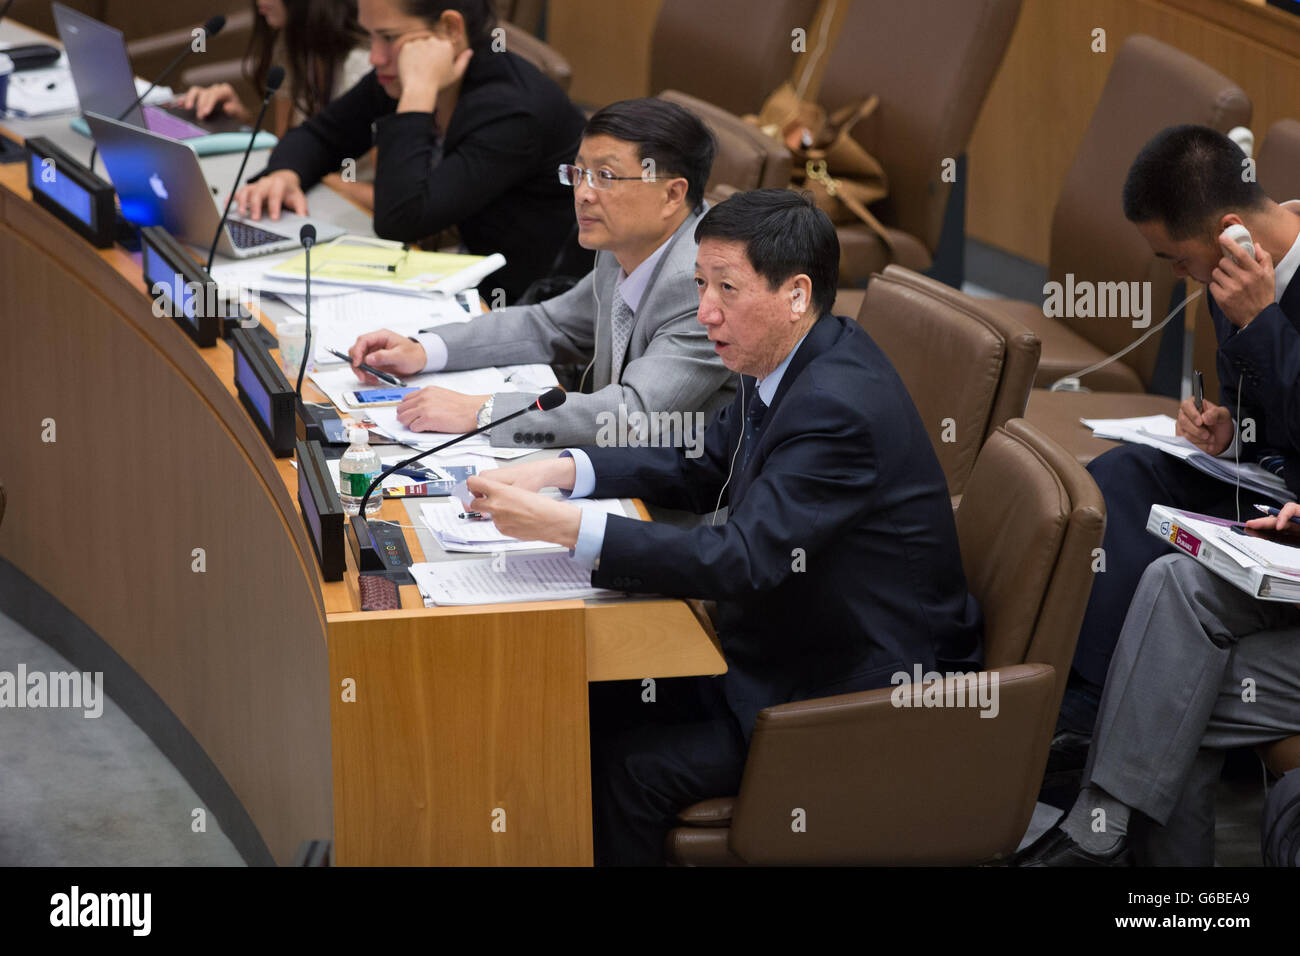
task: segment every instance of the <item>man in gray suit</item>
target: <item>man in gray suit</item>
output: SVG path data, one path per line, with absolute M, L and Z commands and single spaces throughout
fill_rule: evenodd
M 461 324 L 447 324 L 414 340 L 385 329 L 361 336 L 349 352 L 354 369 L 362 363 L 400 375 L 498 365 L 537 363 L 586 363 L 583 379 L 592 383 L 591 394 L 572 394 L 558 410 L 520 416 L 507 428 L 488 432 L 493 445 L 526 447 L 598 444 L 630 425 L 641 433 L 629 443 L 650 441 L 662 420 L 673 424 L 673 440 L 690 444 L 703 440 L 682 418 L 698 412 L 697 423 L 730 401 L 736 383 L 696 320 L 698 294 L 695 283 L 695 227 L 705 208 L 703 194 L 717 146 L 712 134 L 697 116 L 678 106 L 654 98 L 611 103 L 588 120 L 574 165 L 560 166 L 560 179 L 573 187 L 579 242 L 585 248 L 598 250 L 593 270 L 570 290 L 543 303 L 500 309 Z M 408 395 L 398 408 L 398 420 L 412 430 L 456 433 L 470 430 L 532 403 L 536 393 L 462 394 L 435 386 Z M 373 377 L 357 371 L 361 380 L 374 383 Z
M 1292 604 L 1259 600 L 1235 587 L 1189 556 L 1170 554 L 1147 567 L 1127 615 L 1110 664 L 1083 780 L 1087 783 L 1063 822 L 1016 858 L 1019 866 L 1121 866 L 1133 858 L 1146 865 L 1214 866 L 1215 792 L 1226 749 L 1266 743 L 1300 734 L 1300 608 Z M 1300 504 L 1289 503 L 1278 516 L 1249 520 L 1248 526 L 1297 535 L 1290 518 L 1300 513 Z

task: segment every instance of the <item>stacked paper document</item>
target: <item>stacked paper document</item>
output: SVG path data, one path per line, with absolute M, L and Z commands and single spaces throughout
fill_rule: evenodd
M 474 287 L 506 264 L 505 257 L 498 253 L 486 257 L 451 253 L 424 252 L 396 242 L 363 236 L 345 235 L 330 242 L 315 246 L 311 253 L 311 279 L 313 283 L 334 284 L 381 291 L 418 294 L 441 293 L 449 295 Z M 306 252 L 268 268 L 267 274 L 270 278 L 293 281 L 304 287 Z
M 425 504 L 421 507 L 422 519 L 444 551 L 479 553 L 495 553 L 503 551 L 519 551 L 558 548 L 554 543 L 535 540 L 531 541 L 521 540 L 503 534 L 491 520 L 459 517 L 464 512 L 461 503 L 454 499 Z
M 355 408 L 348 400 L 348 393 L 373 387 L 362 384 L 349 366 L 340 362 L 336 365 L 316 370 L 311 376 L 313 381 L 343 413 L 359 418 L 364 417 L 375 426 L 375 430 L 390 439 L 420 449 L 432 448 L 457 436 L 453 434 L 410 430 L 399 421 L 397 406 Z M 540 392 L 559 383 L 551 369 L 543 364 L 513 367 L 493 367 L 452 372 L 429 373 L 403 378 L 408 387 L 435 386 L 467 394 L 494 394 L 498 392 Z M 500 458 L 510 458 L 531 453 L 535 449 L 493 448 L 485 434 L 468 439 L 454 446 L 454 454 L 477 454 Z
M 454 497 L 447 500 L 424 504 L 421 509 L 423 520 L 443 550 L 451 552 L 484 553 L 496 553 L 504 551 L 526 551 L 559 548 L 553 542 L 522 540 L 503 534 L 491 520 L 479 518 L 461 518 L 465 506 Z M 618 499 L 573 499 L 571 503 L 579 507 L 598 509 L 610 514 L 622 516 L 626 514 Z
M 1300 546 L 1260 536 L 1258 532 L 1226 519 L 1190 512 L 1163 505 L 1154 505 L 1149 513 L 1147 531 L 1171 544 L 1243 591 L 1262 600 L 1300 602 Z
M 1282 502 L 1290 501 L 1293 497 L 1282 478 L 1250 462 L 1238 463 L 1230 458 L 1218 458 L 1203 452 L 1185 438 L 1176 435 L 1176 421 L 1167 414 L 1125 419 L 1081 419 L 1082 424 L 1092 429 L 1097 437 L 1145 445 L 1156 448 L 1182 460 L 1201 471 L 1230 484 L 1239 485 L 1242 489 Z
M 412 564 L 409 569 L 427 605 L 465 605 L 554 600 L 612 596 L 617 593 L 593 587 L 590 582 L 591 571 L 562 552 L 508 557 L 503 561 L 497 558 L 472 559 Z

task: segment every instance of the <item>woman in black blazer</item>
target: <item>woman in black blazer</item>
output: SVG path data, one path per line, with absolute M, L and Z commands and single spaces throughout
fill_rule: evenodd
M 465 249 L 474 254 L 504 253 L 508 264 L 484 283 L 503 289 L 509 302 L 515 300 L 531 282 L 548 274 L 562 249 L 567 251 L 560 272 L 578 276 L 590 268 L 590 256 L 572 241 L 574 221 L 572 189 L 559 184 L 557 168 L 575 156 L 585 120 L 560 89 L 527 61 L 504 49 L 489 0 L 360 0 L 359 20 L 370 36 L 372 72 L 310 120 L 288 132 L 272 153 L 266 169 L 236 194 L 240 212 L 259 219 L 263 209 L 275 220 L 283 207 L 306 215 L 305 191 L 330 172 L 346 171 L 346 163 L 376 146 L 374 229 L 380 237 L 413 243 L 456 225 Z

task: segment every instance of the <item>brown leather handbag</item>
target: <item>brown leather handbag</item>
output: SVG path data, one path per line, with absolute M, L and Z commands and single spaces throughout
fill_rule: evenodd
M 808 191 L 817 205 L 837 225 L 860 221 L 878 235 L 893 258 L 894 246 L 885 228 L 867 207 L 888 195 L 887 177 L 881 164 L 852 136 L 854 128 L 873 114 L 878 105 L 878 97 L 873 95 L 845 106 L 829 115 L 816 103 L 800 99 L 791 83 L 785 82 L 767 99 L 758 115 L 749 115 L 743 118 L 785 145 L 794 156 L 791 188 Z

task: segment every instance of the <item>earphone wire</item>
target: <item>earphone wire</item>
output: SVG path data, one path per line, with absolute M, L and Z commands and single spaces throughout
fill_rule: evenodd
M 744 375 L 740 377 L 741 398 L 740 419 L 741 424 L 740 437 L 731 460 L 727 477 L 719 493 L 711 520 L 711 526 L 716 527 L 717 513 L 720 508 L 722 498 L 728 486 L 734 472 L 734 465 L 741 446 L 744 442 L 745 434 L 745 405 L 746 401 Z
M 595 271 L 595 264 L 593 261 L 592 278 L 592 292 L 595 303 L 595 316 L 596 326 L 594 330 L 593 345 L 593 356 L 582 374 L 577 391 L 581 394 L 585 385 L 586 378 L 598 356 L 600 310 L 601 306 Z M 611 315 L 611 338 L 613 334 L 612 321 Z
M 1241 422 L 1237 421 L 1234 436 L 1234 455 L 1236 470 L 1236 484 L 1235 499 L 1236 519 L 1237 523 L 1241 523 L 1240 494 L 1241 483 L 1240 454 L 1241 447 L 1240 432 Z M 1244 376 L 1239 376 L 1237 400 L 1236 406 L 1238 417 L 1240 419 L 1242 383 Z

